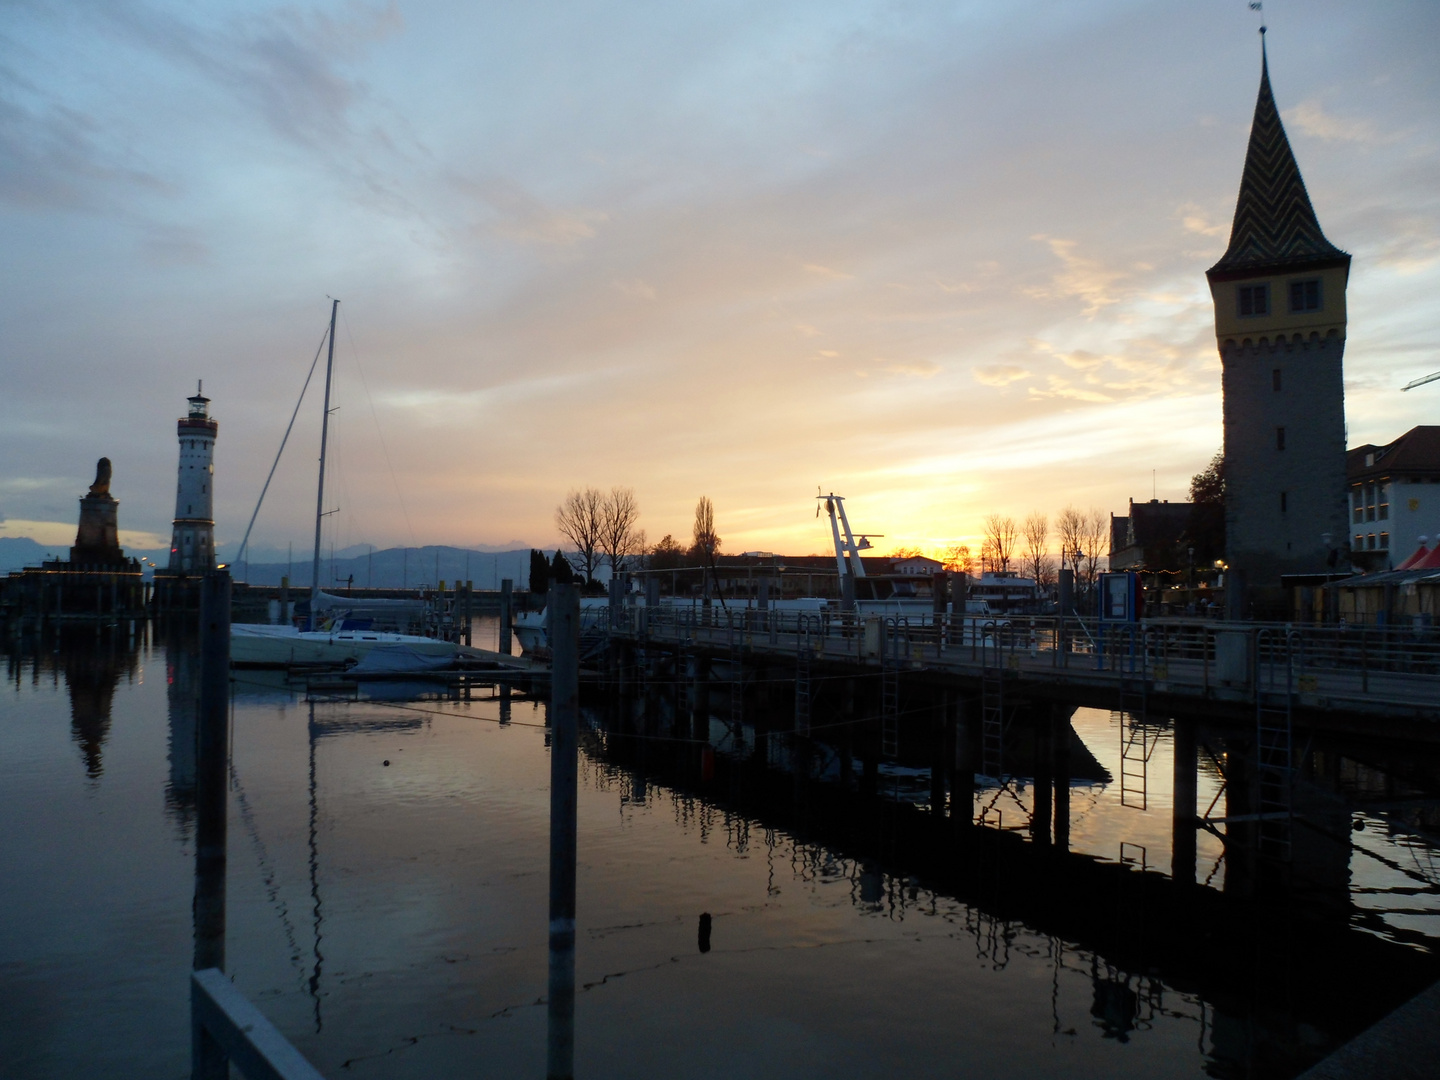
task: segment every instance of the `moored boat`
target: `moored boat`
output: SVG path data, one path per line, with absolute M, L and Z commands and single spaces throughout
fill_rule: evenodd
M 234 624 L 231 628 L 231 665 L 239 667 L 342 666 L 359 665 L 362 673 L 410 672 L 448 666 L 456 657 L 459 647 L 454 643 L 411 635 L 352 629 L 301 630 L 287 626 Z

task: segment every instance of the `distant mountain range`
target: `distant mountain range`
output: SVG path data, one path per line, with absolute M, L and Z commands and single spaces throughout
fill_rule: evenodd
M 347 583 L 359 587 L 392 588 L 412 588 L 422 584 L 433 586 L 438 582 L 471 581 L 475 589 L 498 589 L 501 579 L 510 578 L 517 589 L 528 589 L 530 548 L 498 552 L 489 552 L 445 546 L 431 546 L 377 550 L 370 554 L 361 544 L 321 559 L 319 576 L 321 587 L 326 589 L 343 588 Z M 275 586 L 288 574 L 292 587 L 309 588 L 313 561 L 307 557 L 289 564 L 282 562 L 241 564 L 231 568 L 236 580 L 256 585 Z
M 498 589 L 500 581 L 509 577 L 517 589 L 528 589 L 530 548 L 501 551 L 484 551 L 445 546 L 393 548 L 369 552 L 367 545 L 355 545 L 320 560 L 320 587 L 332 590 L 352 583 L 355 587 L 402 588 L 470 580 L 476 590 Z M 312 559 L 297 557 L 294 562 L 254 562 L 230 567 L 236 580 L 256 585 L 279 586 L 282 577 L 288 574 L 292 587 L 309 588 L 311 577 Z M 48 558 L 68 558 L 69 546 L 45 546 L 30 538 L 0 537 L 0 574 L 36 565 Z M 147 556 L 163 567 L 169 551 L 126 550 L 126 555 Z
M 68 558 L 69 547 L 46 547 L 27 537 L 0 537 L 0 573 L 38 565 L 48 557 Z

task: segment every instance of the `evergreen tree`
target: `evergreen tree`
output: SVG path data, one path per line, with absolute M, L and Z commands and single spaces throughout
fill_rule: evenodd
M 576 576 L 569 562 L 560 549 L 557 549 L 550 566 L 550 579 L 552 584 L 574 584 Z
M 532 594 L 543 595 L 548 592 L 550 581 L 550 562 L 541 550 L 531 549 L 530 554 L 529 583 L 529 590 Z

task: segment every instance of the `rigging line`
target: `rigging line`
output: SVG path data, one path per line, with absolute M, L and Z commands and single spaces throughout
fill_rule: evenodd
M 409 533 L 412 546 L 419 546 L 404 502 L 402 489 L 398 482 L 379 421 L 378 417 L 359 358 L 358 351 L 353 339 L 353 334 L 348 324 L 348 318 L 342 313 L 342 318 L 351 347 L 353 357 L 365 392 L 377 433 L 395 489 Z
M 250 534 L 282 454 L 293 428 L 299 409 L 309 385 L 329 333 L 328 321 L 305 381 L 276 456 L 266 480 L 236 557 L 233 561 L 237 564 L 241 563 L 248 544 Z

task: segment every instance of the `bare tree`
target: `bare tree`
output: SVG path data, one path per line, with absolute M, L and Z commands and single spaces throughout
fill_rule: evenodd
M 591 583 L 600 559 L 599 553 L 604 533 L 604 516 L 605 497 L 597 488 L 588 487 L 581 491 L 572 490 L 557 508 L 555 514 L 555 523 L 558 530 L 576 549 L 587 584 Z
M 1035 581 L 1037 586 L 1043 589 L 1049 586 L 1053 567 L 1047 548 L 1049 533 L 1048 518 L 1046 514 L 1036 511 L 1028 515 L 1023 526 L 1023 532 L 1025 543 L 1025 565 L 1027 575 Z
M 981 574 L 989 573 L 999 568 L 999 562 L 994 541 L 991 537 L 986 536 L 982 541 L 978 558 Z
M 1092 509 L 1084 518 L 1084 525 L 1079 547 L 1084 556 L 1082 565 L 1087 586 L 1093 586 L 1097 578 L 1100 560 L 1108 544 L 1108 519 L 1106 513 L 1098 509 Z
M 893 560 L 904 560 L 914 558 L 924 557 L 924 551 L 918 547 L 908 546 L 896 546 L 886 557 Z
M 953 572 L 962 573 L 971 573 L 973 566 L 972 554 L 969 545 L 957 542 L 946 547 L 944 555 L 945 570 Z
M 1072 506 L 1066 506 L 1056 518 L 1056 530 L 1061 546 L 1061 562 L 1062 568 L 1067 566 L 1078 571 L 1076 552 L 1082 549 L 1084 536 L 1086 531 L 1086 515 Z
M 984 524 L 985 538 L 992 548 L 992 555 L 997 571 L 1006 571 L 1013 556 L 1018 532 L 1014 518 L 996 513 L 986 517 Z
M 638 502 L 631 487 L 614 486 L 603 501 L 600 546 L 614 574 L 624 570 L 628 561 L 643 554 L 646 548 L 644 531 L 636 527 L 639 515 Z
M 713 504 L 708 497 L 701 496 L 697 503 L 693 528 L 693 543 L 690 554 L 703 564 L 712 564 L 721 544 L 721 538 L 715 533 Z

